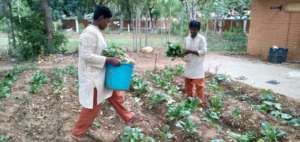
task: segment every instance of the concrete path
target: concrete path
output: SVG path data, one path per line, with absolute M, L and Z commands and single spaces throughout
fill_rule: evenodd
M 288 65 L 270 64 L 254 59 L 245 58 L 241 58 L 212 53 L 207 56 L 206 59 L 205 66 L 206 70 L 210 70 L 212 72 L 218 71 L 218 73 L 224 73 L 230 75 L 234 79 L 245 83 L 258 88 L 269 89 L 273 90 L 274 92 L 282 94 L 300 101 L 300 69 L 299 64 Z M 274 80 L 280 83 L 276 85 L 268 83 L 266 83 L 271 80 Z

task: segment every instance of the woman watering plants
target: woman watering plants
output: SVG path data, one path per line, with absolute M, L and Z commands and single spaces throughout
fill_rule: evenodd
M 93 19 L 93 23 L 84 30 L 80 36 L 79 61 L 78 69 L 79 79 L 79 101 L 82 107 L 79 118 L 74 127 L 72 131 L 72 138 L 78 141 L 86 141 L 96 136 L 87 131 L 89 130 L 101 107 L 100 103 L 104 102 L 106 99 L 112 104 L 116 111 L 126 124 L 127 123 L 131 124 L 138 120 L 134 112 L 130 112 L 123 106 L 124 98 L 124 93 L 120 91 L 114 91 L 109 89 L 105 87 L 105 67 L 108 63 L 114 66 L 119 66 L 121 61 L 117 58 L 103 56 L 102 52 L 107 46 L 104 38 L 102 32 L 102 30 L 106 29 L 108 25 L 111 21 L 112 14 L 109 8 L 102 6 L 96 6 L 94 13 Z

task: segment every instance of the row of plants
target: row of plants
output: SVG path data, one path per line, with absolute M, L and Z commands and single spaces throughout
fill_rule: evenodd
M 9 97 L 11 94 L 11 88 L 15 81 L 17 81 L 18 77 L 18 75 L 27 70 L 34 69 L 35 67 L 34 65 L 31 65 L 27 66 L 14 66 L 12 70 L 11 70 L 5 74 L 3 79 L 0 80 L 0 99 L 3 98 Z
M 171 140 L 174 136 L 171 131 L 171 128 L 174 127 L 182 131 L 187 135 L 191 136 L 196 133 L 196 126 L 192 120 L 191 116 L 197 109 L 200 104 L 199 99 L 188 98 L 187 100 L 178 102 L 170 95 L 179 94 L 183 95 L 179 88 L 176 84 L 175 80 L 177 76 L 181 76 L 184 70 L 182 65 L 178 65 L 174 66 L 168 66 L 162 69 L 158 72 L 154 72 L 146 71 L 144 76 L 151 81 L 144 80 L 144 78 L 138 75 L 135 75 L 133 80 L 132 87 L 134 92 L 141 95 L 147 96 L 146 100 L 150 102 L 149 110 L 156 106 L 162 106 L 166 108 L 165 116 L 168 123 L 160 128 L 156 128 L 160 135 L 160 138 L 165 141 Z M 175 86 L 179 90 L 170 91 L 171 86 Z M 161 91 L 152 88 L 159 88 L 163 90 Z
M 300 127 L 300 118 L 297 118 L 288 113 L 284 112 L 283 112 L 282 108 L 282 104 L 278 103 L 270 90 L 263 90 L 261 91 L 260 100 L 260 104 L 256 105 L 256 109 L 260 111 L 268 114 L 275 118 L 280 120 L 285 121 L 290 125 L 296 127 Z
M 151 100 L 157 104 L 161 104 L 163 101 L 167 102 L 167 112 L 166 117 L 167 115 L 168 120 L 177 120 L 176 125 L 178 128 L 182 128 L 186 133 L 191 133 L 196 129 L 189 114 L 191 114 L 193 109 L 187 109 L 183 102 L 177 103 L 170 103 L 175 102 L 172 97 L 166 94 L 162 93 L 157 93 L 152 95 Z M 209 91 L 213 92 L 218 95 L 211 96 L 209 99 L 210 107 L 203 111 L 207 121 L 213 122 L 220 122 L 220 112 L 224 105 L 223 99 L 224 91 L 224 86 L 222 86 L 222 82 L 230 81 L 230 79 L 227 75 L 221 74 L 216 74 L 208 84 Z M 228 135 L 240 142 L 249 142 L 253 141 L 264 142 L 264 141 L 269 142 L 273 142 L 282 141 L 282 138 L 288 134 L 277 126 L 274 126 L 268 122 L 264 121 L 261 122 L 259 131 L 255 133 L 251 131 L 250 132 L 246 132 L 242 134 L 236 133 L 232 131 L 228 132 Z M 297 127 L 299 127 L 299 118 L 293 118 L 290 114 L 284 113 L 280 111 L 281 105 L 275 101 L 271 91 L 266 90 L 262 90 L 260 97 L 262 101 L 273 101 L 271 105 L 273 109 L 281 116 L 281 119 L 287 120 L 290 125 Z M 241 109 L 237 108 L 232 111 L 231 115 L 236 119 L 241 119 Z M 270 103 L 267 103 L 267 106 L 270 107 Z M 265 104 L 261 107 L 265 109 Z M 171 133 L 166 133 L 171 137 Z M 158 74 L 162 75 L 163 73 L 159 72 Z M 164 76 L 160 78 L 168 78 Z M 157 76 L 154 80 L 156 79 L 159 80 Z M 269 108 L 266 110 L 270 112 Z
M 260 129 L 257 131 L 253 131 L 241 133 L 236 133 L 232 131 L 227 132 L 229 136 L 233 138 L 239 142 L 251 142 L 255 141 L 260 142 L 277 142 L 282 141 L 285 136 L 287 136 L 287 133 L 279 128 L 279 127 L 272 124 L 266 121 L 262 121 L 260 124 Z M 228 76 L 220 74 L 213 77 L 208 83 L 207 87 L 209 91 L 215 93 L 220 94 L 209 97 L 211 107 L 205 111 L 205 115 L 207 119 L 211 122 L 215 122 L 220 123 L 220 114 L 219 110 L 223 108 L 223 104 L 222 96 L 226 95 L 231 96 L 224 92 L 225 87 L 223 85 L 225 81 L 230 81 L 230 78 Z M 295 118 L 290 114 L 282 112 L 282 104 L 278 103 L 270 90 L 261 90 L 259 97 L 261 103 L 257 105 L 252 105 L 254 109 L 253 110 L 257 110 L 261 112 L 266 113 L 280 120 L 286 121 L 290 125 L 295 127 L 299 127 L 299 118 Z M 241 119 L 241 108 L 236 108 L 231 112 L 232 118 L 237 119 Z
M 63 78 L 67 75 L 71 75 L 70 76 L 75 78 L 76 84 L 77 88 L 78 87 L 78 83 L 77 76 L 78 78 L 77 72 L 77 68 L 72 65 L 67 66 L 67 67 L 62 69 L 56 68 L 51 71 L 51 78 L 50 80 L 49 78 L 45 72 L 39 69 L 38 68 L 37 70 L 35 65 L 32 65 L 28 66 L 17 66 L 8 72 L 0 82 L 0 98 L 4 98 L 10 96 L 11 94 L 11 88 L 14 83 L 18 79 L 18 75 L 27 70 L 36 70 L 33 74 L 30 79 L 28 91 L 30 92 L 28 93 L 34 94 L 38 93 L 44 85 L 45 85 L 51 80 L 52 88 L 54 89 L 54 93 L 60 93 L 64 87 L 65 83 L 65 79 Z
M 182 94 L 182 92 L 179 85 L 175 82 L 176 80 L 176 76 L 182 76 L 184 72 L 184 69 L 182 65 L 177 65 L 173 67 L 170 67 L 168 66 L 158 72 L 154 72 L 148 71 L 145 72 L 145 76 L 154 84 L 154 86 L 165 90 L 169 94 L 175 95 Z

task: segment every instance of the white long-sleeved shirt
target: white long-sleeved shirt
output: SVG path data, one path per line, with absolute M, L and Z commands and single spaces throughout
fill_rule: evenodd
M 83 32 L 80 36 L 79 59 L 78 67 L 79 83 L 79 102 L 83 107 L 93 109 L 93 93 L 95 86 L 97 89 L 97 104 L 98 104 L 104 101 L 112 95 L 112 90 L 105 88 L 105 65 L 106 57 L 102 56 L 102 50 L 107 47 L 107 45 L 101 32 L 99 28 L 93 25 L 89 25 Z
M 184 48 L 187 50 L 195 51 L 198 52 L 199 56 L 197 55 L 192 54 L 188 54 L 184 57 L 184 61 L 186 62 L 184 75 L 186 78 L 193 79 L 200 79 L 205 77 L 204 64 L 205 54 L 206 56 L 207 50 L 207 42 L 205 37 L 200 34 L 196 34 L 198 35 L 194 38 L 193 39 L 190 35 L 185 38 Z

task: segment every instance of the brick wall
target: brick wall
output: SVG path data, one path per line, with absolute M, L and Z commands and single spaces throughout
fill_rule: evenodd
M 273 6 L 283 5 L 292 2 L 300 2 L 300 0 L 253 0 L 251 14 L 251 25 L 249 34 L 248 49 L 248 54 L 258 56 L 265 60 L 267 60 L 269 48 L 273 45 L 276 45 L 282 47 L 287 47 L 289 50 L 288 56 L 288 60 L 293 61 L 300 61 L 300 12 L 294 12 L 294 13 L 276 9 L 271 9 L 272 5 Z

